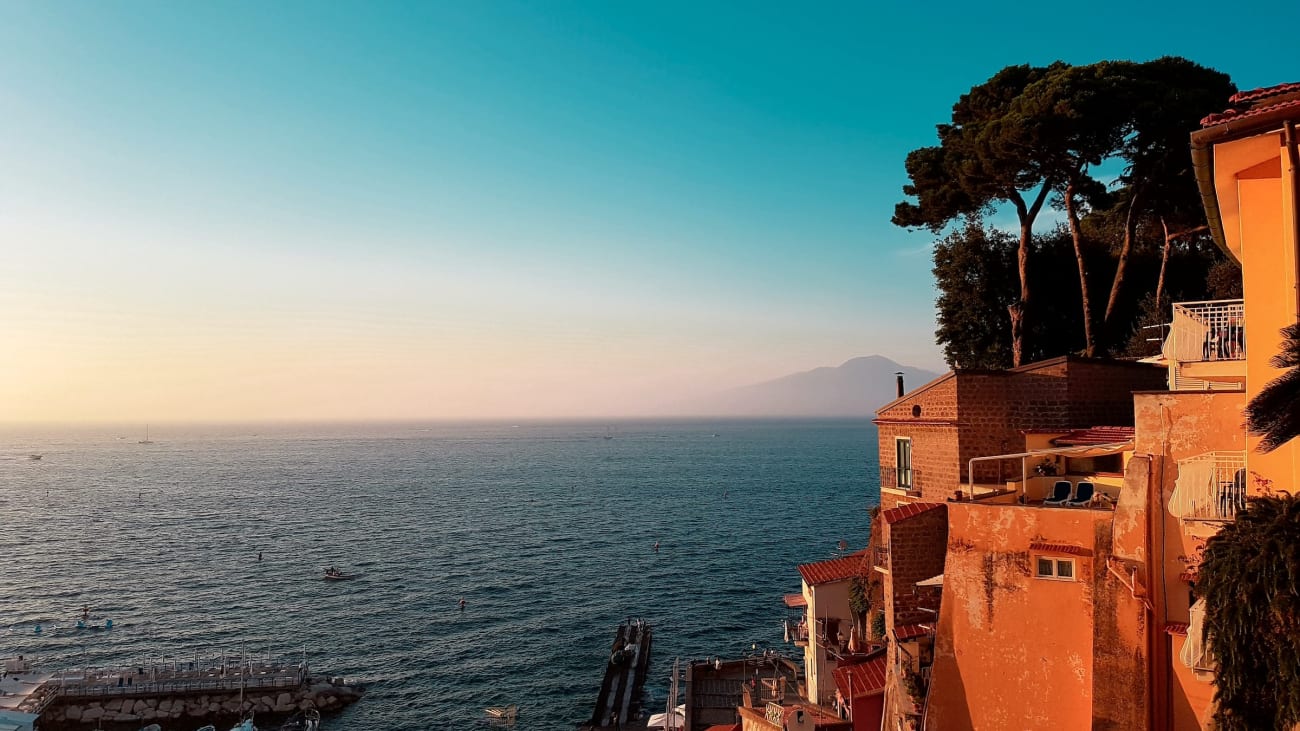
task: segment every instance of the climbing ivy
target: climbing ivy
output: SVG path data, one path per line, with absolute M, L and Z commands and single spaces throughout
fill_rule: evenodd
M 1220 731 L 1250 731 L 1269 728 L 1291 728 L 1300 721 L 1300 500 L 1286 493 L 1254 499 L 1206 545 L 1196 587 L 1205 599 L 1204 630 L 1208 648 L 1216 664 L 1216 728 Z
M 867 579 L 861 576 L 856 576 L 851 580 L 849 588 L 849 607 L 855 618 L 861 618 L 871 610 L 871 588 Z

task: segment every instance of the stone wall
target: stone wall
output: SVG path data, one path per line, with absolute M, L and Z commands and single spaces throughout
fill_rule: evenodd
M 362 687 L 321 679 L 315 679 L 299 688 L 247 691 L 241 703 L 238 693 L 209 693 L 146 698 L 108 698 L 104 699 L 74 698 L 57 701 L 40 716 L 40 727 L 46 731 L 99 726 L 105 724 L 147 723 L 181 719 L 214 722 L 224 719 L 237 719 L 251 712 L 259 716 L 286 716 L 301 710 L 316 709 L 325 712 L 339 709 L 359 699 L 364 691 Z

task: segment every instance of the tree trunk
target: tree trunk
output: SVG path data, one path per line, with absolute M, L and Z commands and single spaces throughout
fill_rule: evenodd
M 1129 258 L 1137 224 L 1137 218 L 1136 214 L 1139 192 L 1135 189 L 1130 200 L 1124 227 L 1124 236 L 1104 316 L 1101 335 L 1108 348 L 1113 335 L 1115 313 Z
M 1012 191 L 1009 197 L 1016 209 L 1020 225 L 1020 236 L 1017 259 L 1020 284 L 1020 298 L 1008 307 L 1011 329 L 1013 367 L 1018 367 L 1023 364 L 1025 352 L 1026 317 L 1031 295 L 1028 274 L 1029 251 L 1032 241 L 1032 229 L 1034 221 L 1049 193 L 1052 184 L 1045 181 L 1030 206 L 1026 206 L 1024 200 L 1017 191 Z
M 1155 304 L 1157 313 L 1161 312 L 1163 307 L 1163 291 L 1165 282 L 1167 266 L 1171 249 L 1173 238 L 1170 233 L 1165 218 L 1161 215 L 1160 220 L 1164 236 L 1164 241 L 1160 266 L 1155 295 Z
M 1157 310 L 1163 306 L 1162 300 L 1168 260 L 1171 252 L 1173 242 L 1182 237 L 1189 236 L 1208 230 L 1208 225 L 1202 225 L 1181 231 L 1171 233 L 1164 216 L 1159 216 L 1164 235 L 1164 244 L 1162 252 L 1161 266 L 1159 272 L 1156 291 L 1156 302 Z
M 1096 355 L 1096 345 L 1092 328 L 1090 301 L 1085 260 L 1082 249 L 1080 226 L 1074 198 L 1074 183 L 1069 183 L 1066 188 L 1064 195 L 1066 210 L 1080 277 L 1082 309 L 1085 339 L 1085 355 L 1090 358 Z

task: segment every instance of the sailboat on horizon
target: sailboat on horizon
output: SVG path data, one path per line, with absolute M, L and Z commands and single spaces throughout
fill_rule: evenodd
M 149 426 L 150 425 L 146 424 L 146 428 L 145 435 L 144 439 L 139 441 L 138 444 L 148 445 L 154 443 L 149 437 Z

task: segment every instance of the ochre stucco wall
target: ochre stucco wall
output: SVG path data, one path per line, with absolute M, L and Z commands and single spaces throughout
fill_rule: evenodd
M 949 541 L 929 708 L 929 724 L 944 731 L 970 729 L 1090 729 L 1094 727 L 1093 682 L 1094 606 L 1098 605 L 1098 586 L 1106 586 L 1104 558 L 1109 549 L 1109 511 L 954 503 L 949 505 Z M 1077 581 L 1057 581 L 1033 577 L 1031 544 L 1037 541 L 1078 546 L 1092 556 L 1074 556 Z M 1112 614 L 1133 615 L 1132 608 L 1116 606 L 1113 590 L 1105 587 L 1102 605 Z M 1120 728 L 1108 720 L 1101 727 Z M 1131 697 L 1132 680 L 1125 685 Z

